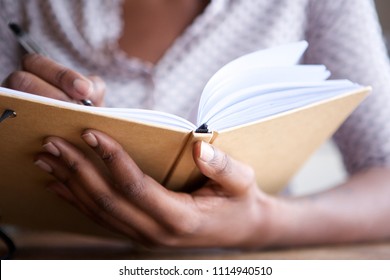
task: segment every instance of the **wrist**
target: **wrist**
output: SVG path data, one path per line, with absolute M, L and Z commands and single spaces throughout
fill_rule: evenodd
M 262 203 L 264 216 L 260 230 L 262 230 L 264 234 L 262 242 L 262 247 L 279 247 L 283 246 L 292 245 L 291 240 L 292 235 L 294 235 L 297 229 L 295 227 L 299 225 L 296 222 L 296 210 L 295 208 L 289 199 L 281 197 L 268 195 L 266 198 L 266 203 Z
M 287 215 L 285 202 L 281 198 L 271 195 L 266 194 L 259 190 L 257 190 L 256 195 L 254 195 L 256 202 L 254 207 L 252 220 L 254 225 L 254 229 L 251 234 L 253 235 L 247 240 L 251 240 L 249 246 L 254 247 L 262 248 L 267 247 L 274 247 L 278 245 L 281 239 L 281 232 L 283 229 L 283 223 L 281 223 L 281 216 Z

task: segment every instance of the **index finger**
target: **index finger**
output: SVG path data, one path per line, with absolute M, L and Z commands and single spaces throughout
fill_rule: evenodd
M 42 55 L 36 54 L 29 54 L 23 57 L 22 63 L 23 69 L 39 77 L 47 82 L 52 85 L 64 91 L 67 95 L 73 99 L 77 100 L 81 100 L 85 99 L 90 98 L 93 92 L 93 83 L 88 79 L 79 73 L 68 68 Z
M 113 176 L 117 189 L 133 204 L 149 214 L 157 221 L 164 224 L 170 228 L 193 226 L 198 217 L 196 217 L 196 205 L 189 194 L 171 192 L 150 177 L 143 173 L 137 165 L 123 148 L 115 141 L 104 133 L 94 130 L 86 130 L 82 136 L 85 142 L 91 146 L 104 162 L 105 165 Z M 191 224 L 188 223 L 188 217 L 192 217 Z

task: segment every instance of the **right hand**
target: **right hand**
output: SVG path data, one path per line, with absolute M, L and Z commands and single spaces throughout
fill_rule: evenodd
M 11 73 L 3 82 L 2 86 L 13 89 L 43 96 L 64 101 L 78 103 L 82 100 L 91 100 L 95 106 L 103 106 L 103 102 L 105 91 L 105 85 L 103 80 L 96 76 L 91 76 L 87 77 L 82 75 L 55 62 L 47 57 L 37 54 L 28 54 L 22 58 L 22 70 Z
M 263 193 L 257 185 L 255 174 L 252 168 L 232 158 L 220 150 L 204 142 L 196 142 L 193 151 L 194 161 L 201 172 L 210 179 L 202 187 L 191 193 L 171 191 L 143 172 L 130 156 L 117 141 L 102 132 L 90 129 L 83 132 L 82 139 L 92 148 L 103 165 L 95 164 L 96 157 L 87 155 L 66 140 L 55 136 L 47 137 L 43 143 L 43 153 L 38 153 L 34 163 L 44 171 L 52 174 L 57 181 L 46 186 L 93 220 L 105 227 L 124 234 L 130 238 L 147 246 L 186 248 L 205 247 L 256 248 L 274 245 L 284 231 L 279 230 L 279 215 L 287 215 L 290 208 L 286 208 L 284 201 Z M 102 165 L 106 167 L 105 172 L 101 170 Z

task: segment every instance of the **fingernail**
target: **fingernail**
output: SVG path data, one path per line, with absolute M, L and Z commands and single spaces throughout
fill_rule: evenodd
M 54 172 L 53 171 L 52 167 L 48 164 L 45 162 L 41 160 L 38 160 L 33 163 L 44 171 L 50 173 Z
M 60 150 L 51 142 L 49 142 L 47 143 L 42 146 L 44 150 L 57 157 L 59 157 L 61 155 Z
M 202 141 L 201 144 L 200 155 L 200 159 L 205 162 L 207 162 L 211 161 L 214 157 L 214 152 L 215 154 L 213 147 L 206 143 Z
M 79 78 L 74 80 L 73 85 L 74 89 L 83 96 L 87 96 L 91 93 L 93 89 L 93 85 L 91 81 L 80 79 Z
M 86 143 L 92 147 L 97 147 L 98 145 L 98 141 L 95 135 L 91 133 L 86 133 L 81 136 Z

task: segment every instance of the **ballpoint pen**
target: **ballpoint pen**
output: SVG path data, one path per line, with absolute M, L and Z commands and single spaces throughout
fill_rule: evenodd
M 27 53 L 31 53 L 29 54 L 36 53 L 46 55 L 44 51 L 19 25 L 15 23 L 9 23 L 8 25 L 11 30 L 16 37 L 19 43 Z M 81 100 L 82 105 L 91 106 L 94 104 L 89 100 Z

